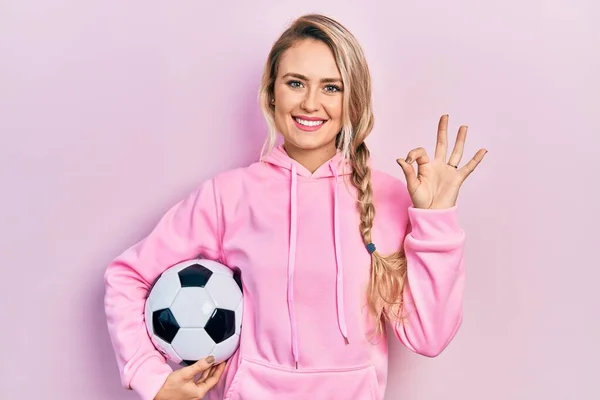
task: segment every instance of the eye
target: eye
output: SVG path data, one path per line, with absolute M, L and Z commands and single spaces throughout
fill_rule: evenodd
M 342 91 L 340 87 L 336 85 L 327 85 L 325 88 L 327 92 L 333 93 L 337 92 L 341 92 Z
M 293 88 L 300 88 L 302 86 L 302 82 L 301 82 L 297 80 L 291 80 L 287 82 L 288 85 Z

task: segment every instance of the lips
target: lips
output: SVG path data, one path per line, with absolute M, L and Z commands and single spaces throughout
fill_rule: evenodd
M 325 119 L 316 117 L 298 116 L 292 116 L 293 120 L 298 128 L 305 131 L 313 131 L 317 130 L 327 122 Z

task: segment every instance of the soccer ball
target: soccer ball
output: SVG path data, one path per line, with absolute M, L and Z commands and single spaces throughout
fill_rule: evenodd
M 190 365 L 201 359 L 213 354 L 216 364 L 224 361 L 233 355 L 239 345 L 243 305 L 242 286 L 238 276 L 229 268 L 215 261 L 204 259 L 192 259 L 177 264 L 164 271 L 156 281 L 150 291 L 145 304 L 145 321 L 147 330 L 156 349 L 172 362 L 184 366 Z

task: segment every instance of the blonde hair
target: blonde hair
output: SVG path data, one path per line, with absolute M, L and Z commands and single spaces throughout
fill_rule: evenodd
M 273 45 L 267 59 L 259 92 L 259 103 L 267 124 L 268 134 L 261 155 L 272 150 L 275 144 L 277 134 L 274 117 L 274 106 L 271 102 L 280 59 L 287 50 L 300 41 L 308 39 L 318 40 L 328 45 L 334 55 L 344 85 L 343 100 L 343 115 L 341 131 L 336 138 L 336 145 L 345 159 L 349 160 L 352 170 L 351 180 L 358 192 L 357 206 L 360 213 L 359 229 L 365 245 L 372 243 L 372 229 L 375 216 L 375 210 L 372 200 L 371 170 L 368 164 L 370 153 L 365 142 L 373 127 L 374 121 L 371 99 L 371 79 L 369 69 L 361 47 L 355 37 L 342 25 L 329 17 L 319 14 L 308 14 L 298 18 L 287 28 Z M 376 333 L 385 332 L 385 320 L 393 320 L 400 317 L 402 306 L 402 294 L 406 272 L 406 264 L 403 251 L 399 250 L 389 255 L 382 255 L 375 251 L 371 254 L 371 268 L 370 279 L 367 291 L 367 304 L 370 312 L 376 319 L 377 325 Z

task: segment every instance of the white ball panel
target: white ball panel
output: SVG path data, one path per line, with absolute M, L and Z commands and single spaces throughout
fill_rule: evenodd
M 167 343 L 161 339 L 157 336 L 151 334 L 151 338 L 155 347 L 165 355 L 168 359 L 177 364 L 181 363 L 182 359 L 177 353 L 173 347 L 173 346 Z
M 146 302 L 144 312 L 145 326 L 146 324 L 148 334 L 153 336 L 153 329 L 152 312 L 149 305 L 149 302 Z
M 243 298 L 235 311 L 235 316 L 236 334 L 240 334 L 243 317 Z
M 155 311 L 160 309 L 169 308 L 181 287 L 177 274 L 164 273 L 157 281 L 150 291 L 147 300 L 148 305 L 151 311 Z
M 206 286 L 206 288 L 218 308 L 231 310 L 235 310 L 239 304 L 242 298 L 242 292 L 232 276 L 228 276 L 220 274 L 214 274 L 209 280 Z
M 205 288 L 193 287 L 185 287 L 180 289 L 170 308 L 176 320 L 181 328 L 203 328 L 206 323 L 215 310 L 215 305 L 211 297 Z
M 234 354 L 237 349 L 240 341 L 240 337 L 237 333 L 233 335 L 224 341 L 220 343 L 216 344 L 214 349 L 213 354 L 215 358 L 215 363 L 219 363 L 228 359 Z
M 183 328 L 179 330 L 172 343 L 173 348 L 182 359 L 187 360 L 198 360 L 206 357 L 211 354 L 215 346 L 214 342 L 203 328 Z

